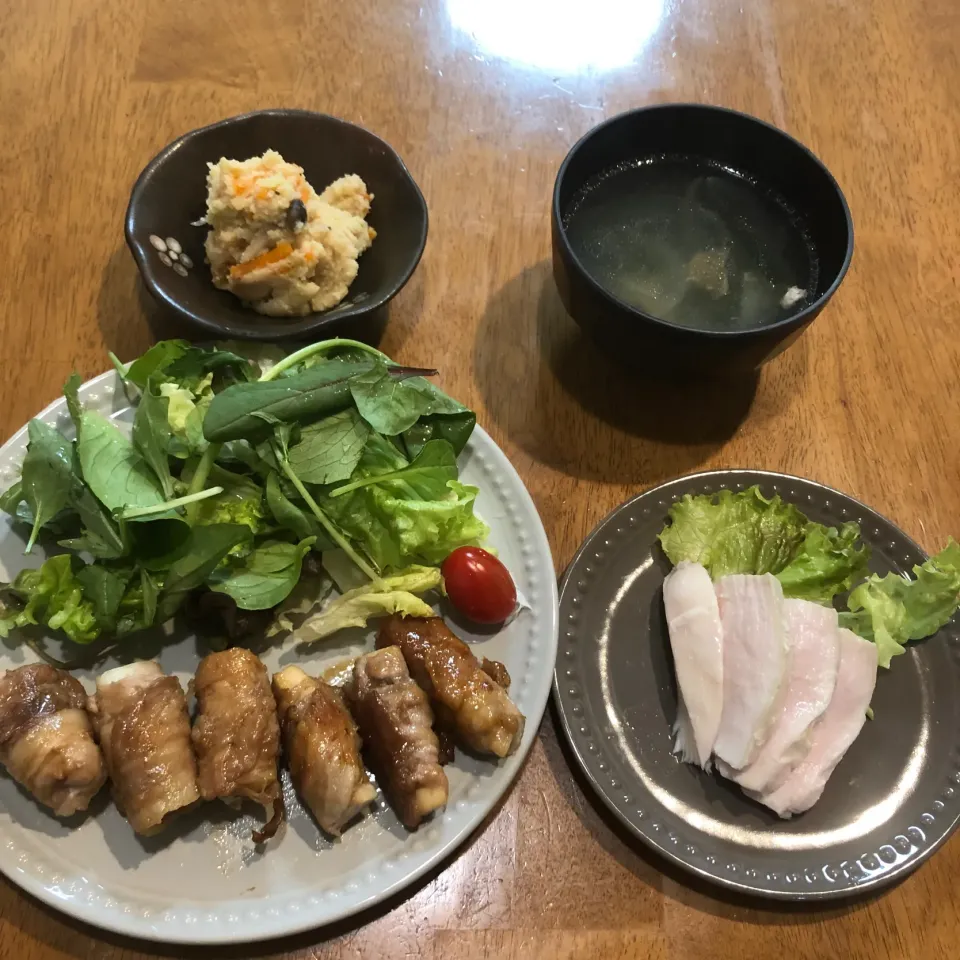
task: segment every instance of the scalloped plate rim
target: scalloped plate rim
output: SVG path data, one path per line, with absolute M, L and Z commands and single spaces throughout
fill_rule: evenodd
M 445 831 L 434 849 L 402 853 L 395 859 L 415 857 L 415 866 L 399 865 L 397 877 L 330 909 L 328 901 L 315 907 L 263 917 L 258 914 L 256 930 L 248 919 L 234 924 L 221 916 L 209 931 L 210 919 L 186 921 L 163 916 L 162 904 L 148 916 L 138 917 L 136 901 L 132 913 L 123 911 L 123 903 L 114 890 L 102 892 L 93 904 L 62 897 L 39 877 L 18 866 L 12 857 L 0 856 L 0 871 L 14 884 L 49 907 L 97 928 L 143 940 L 169 944 L 220 945 L 262 942 L 314 930 L 355 915 L 402 891 L 450 856 L 477 831 L 515 781 L 536 738 L 550 693 L 558 636 L 557 582 L 550 547 L 539 513 L 519 474 L 493 439 L 478 424 L 464 454 L 489 458 L 493 463 L 488 469 L 497 481 L 500 497 L 509 496 L 525 530 L 521 537 L 507 521 L 496 526 L 490 517 L 485 517 L 502 542 L 505 536 L 515 537 L 518 544 L 528 535 L 531 542 L 518 549 L 527 556 L 527 575 L 535 578 L 540 621 L 532 620 L 524 634 L 529 644 L 534 633 L 544 645 L 535 670 L 523 680 L 524 687 L 530 682 L 533 709 L 527 708 L 525 733 L 518 752 L 492 769 L 493 773 L 477 781 L 483 794 L 472 800 L 464 800 L 464 809 L 447 809 L 439 822 L 444 827 L 453 817 L 457 823 Z M 0 448 L 0 472 L 20 456 L 27 428 L 25 423 Z M 81 385 L 81 399 L 106 385 L 113 397 L 121 389 L 116 371 L 107 371 Z M 0 847 L 8 832 L 32 832 L 11 820 L 0 819 Z M 45 407 L 36 417 L 45 418 L 66 411 L 62 396 Z M 0 644 L 0 669 L 6 666 L 8 655 Z M 262 901 L 239 901 L 243 907 L 261 906 Z M 95 879 L 82 878 L 87 887 L 99 887 Z M 9 526 L 0 526 L 0 539 L 8 536 Z M 418 833 L 406 838 L 411 847 L 418 839 Z M 212 908 L 207 906 L 198 912 L 209 914 Z
M 933 855 L 951 836 L 960 824 L 960 805 L 956 805 L 951 818 L 937 829 L 937 836 L 915 853 L 862 882 L 848 881 L 831 889 L 805 891 L 801 888 L 777 888 L 734 879 L 721 873 L 719 865 L 702 866 L 679 854 L 677 849 L 653 836 L 649 828 L 642 828 L 632 821 L 602 783 L 594 769 L 597 761 L 585 755 L 578 741 L 571 712 L 561 689 L 560 666 L 562 660 L 559 649 L 552 694 L 565 738 L 581 770 L 593 791 L 627 831 L 671 864 L 705 881 L 748 896 L 777 901 L 823 902 L 840 900 L 882 890 L 894 884 L 914 871 Z M 838 497 L 896 531 L 920 557 L 927 558 L 928 554 L 916 541 L 886 517 L 849 494 L 814 480 L 777 471 L 743 468 L 725 468 L 697 472 L 665 481 L 637 494 L 610 510 L 587 535 L 561 577 L 559 597 L 561 620 L 569 602 L 573 572 L 583 563 L 595 540 L 614 516 L 626 511 L 639 501 L 675 487 L 710 481 L 722 485 L 725 480 L 766 480 L 772 483 L 793 482 L 816 488 L 826 495 Z M 956 620 L 950 620 L 942 629 L 960 633 Z M 960 785 L 960 772 L 954 778 Z M 688 830 L 696 834 L 695 828 L 687 826 Z

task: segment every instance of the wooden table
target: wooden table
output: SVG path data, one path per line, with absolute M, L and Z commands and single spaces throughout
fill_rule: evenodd
M 931 550 L 960 529 L 960 117 L 958 113 L 960 10 L 955 0 L 758 0 L 593 0 L 587 4 L 552 0 L 207 0 L 11 0 L 0 20 L 0 189 L 5 211 L 0 239 L 0 426 L 5 436 L 52 399 L 73 368 L 87 377 L 105 369 L 107 348 L 129 360 L 152 341 L 134 266 L 122 240 L 122 217 L 132 180 L 151 155 L 183 131 L 232 114 L 269 106 L 298 106 L 334 113 L 365 125 L 391 142 L 409 164 L 431 207 L 430 241 L 420 269 L 396 301 L 384 348 L 401 361 L 442 363 L 443 385 L 470 405 L 515 464 L 536 500 L 561 571 L 586 533 L 613 505 L 654 483 L 705 467 L 744 466 L 789 471 L 841 488 L 873 505 Z M 845 189 L 857 225 L 856 258 L 842 290 L 803 339 L 763 370 L 755 391 L 681 391 L 646 384 L 611 367 L 579 334 L 560 306 L 549 266 L 548 202 L 557 166 L 573 142 L 595 123 L 628 107 L 668 100 L 702 100 L 748 111 L 791 131 L 821 156 Z M 957 956 L 960 841 L 957 837 L 916 874 L 880 899 L 823 910 L 790 910 L 735 902 L 666 873 L 607 819 L 576 779 L 549 712 L 523 775 L 498 811 L 453 859 L 402 897 L 349 923 L 286 943 L 228 951 L 223 955 L 345 958 L 753 958 L 944 958 Z M 0 884 L 1 960 L 120 960 L 144 956 L 215 957 L 216 951 L 139 946 L 63 921 L 4 882 Z

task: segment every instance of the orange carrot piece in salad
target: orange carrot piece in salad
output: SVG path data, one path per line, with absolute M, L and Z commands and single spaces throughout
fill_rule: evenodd
M 293 248 L 289 242 L 283 241 L 272 249 L 248 261 L 234 265 L 230 269 L 230 275 L 232 279 L 238 279 L 252 272 L 283 260 L 292 254 Z

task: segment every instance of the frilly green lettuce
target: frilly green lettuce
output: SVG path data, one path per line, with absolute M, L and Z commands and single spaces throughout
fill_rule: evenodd
M 418 596 L 441 587 L 442 577 L 438 568 L 413 566 L 398 573 L 349 591 L 334 600 L 316 614 L 307 618 L 292 634 L 298 644 L 309 643 L 326 638 L 347 627 L 363 627 L 372 618 L 398 613 L 404 616 L 430 617 L 435 615 L 433 608 Z
M 6 590 L 24 604 L 22 608 L 0 607 L 0 636 L 8 636 L 11 628 L 41 625 L 54 630 L 61 629 L 74 642 L 83 644 L 92 642 L 100 633 L 92 602 L 87 599 L 75 574 L 84 567 L 82 561 L 64 554 L 46 560 L 40 568 L 24 570 Z
M 851 592 L 848 602 L 849 611 L 840 614 L 841 624 L 877 644 L 879 665 L 888 668 L 892 657 L 905 653 L 905 642 L 929 637 L 950 620 L 960 604 L 960 544 L 951 539 L 943 550 L 920 565 L 914 566 L 912 579 L 891 573 L 881 578 L 875 574 Z
M 658 536 L 668 558 L 675 564 L 682 560 L 701 563 L 709 571 L 713 579 L 729 574 L 742 573 L 752 574 L 777 573 L 789 564 L 803 542 L 809 521 L 796 507 L 777 496 L 767 500 L 756 485 L 738 493 L 724 489 L 715 495 L 685 496 L 669 509 L 670 523 Z
M 161 396 L 168 399 L 168 421 L 172 437 L 170 454 L 182 458 L 201 453 L 205 450 L 208 444 L 203 435 L 203 419 L 214 396 L 212 385 L 213 375 L 209 373 L 196 384 L 196 388 L 192 389 L 171 381 L 160 383 L 158 388 Z

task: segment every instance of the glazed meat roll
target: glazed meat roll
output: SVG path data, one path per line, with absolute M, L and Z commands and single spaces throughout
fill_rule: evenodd
M 192 732 L 192 740 L 197 759 L 199 792 L 204 800 L 224 799 L 228 801 L 249 799 L 263 806 L 269 821 L 266 829 L 254 836 L 260 842 L 274 835 L 282 820 L 283 810 L 277 766 L 280 744 L 280 736 L 276 704 L 265 667 L 258 657 L 246 649 L 235 648 L 208 655 L 200 662 L 193 686 L 198 703 L 198 713 Z
M 66 672 L 45 664 L 25 666 L 5 673 L 0 679 L 0 760 L 12 777 L 58 816 L 67 816 L 86 809 L 106 781 L 106 771 L 101 753 L 95 741 L 86 709 L 86 694 L 81 684 Z
M 192 804 L 199 799 L 196 762 L 191 743 L 191 734 L 186 699 L 178 679 L 164 674 L 156 662 L 143 661 L 116 668 L 101 675 L 97 681 L 97 691 L 90 703 L 117 805 L 139 835 L 150 835 L 161 831 L 168 815 Z
M 377 639 L 378 649 L 395 645 L 400 648 L 412 676 L 430 697 L 440 726 L 453 733 L 456 739 L 470 750 L 503 758 L 513 753 L 519 747 L 526 719 L 510 699 L 501 683 L 509 684 L 509 675 L 501 664 L 489 661 L 481 664 L 466 644 L 449 629 L 441 618 L 419 618 L 394 615 L 383 620 Z
M 355 664 L 353 679 L 347 687 L 347 695 L 373 769 L 387 797 L 402 823 L 409 829 L 416 829 L 426 816 L 445 806 L 448 796 L 448 781 L 439 761 L 438 739 L 432 728 L 434 718 L 426 695 L 410 676 L 399 647 L 389 647 L 360 657 Z
M 361 759 L 361 742 L 354 721 L 345 707 L 339 692 L 324 682 L 311 677 L 298 667 L 289 665 L 273 677 L 273 689 L 279 712 L 285 751 L 294 787 L 324 831 L 335 836 L 375 798 L 375 789 L 370 782 Z

